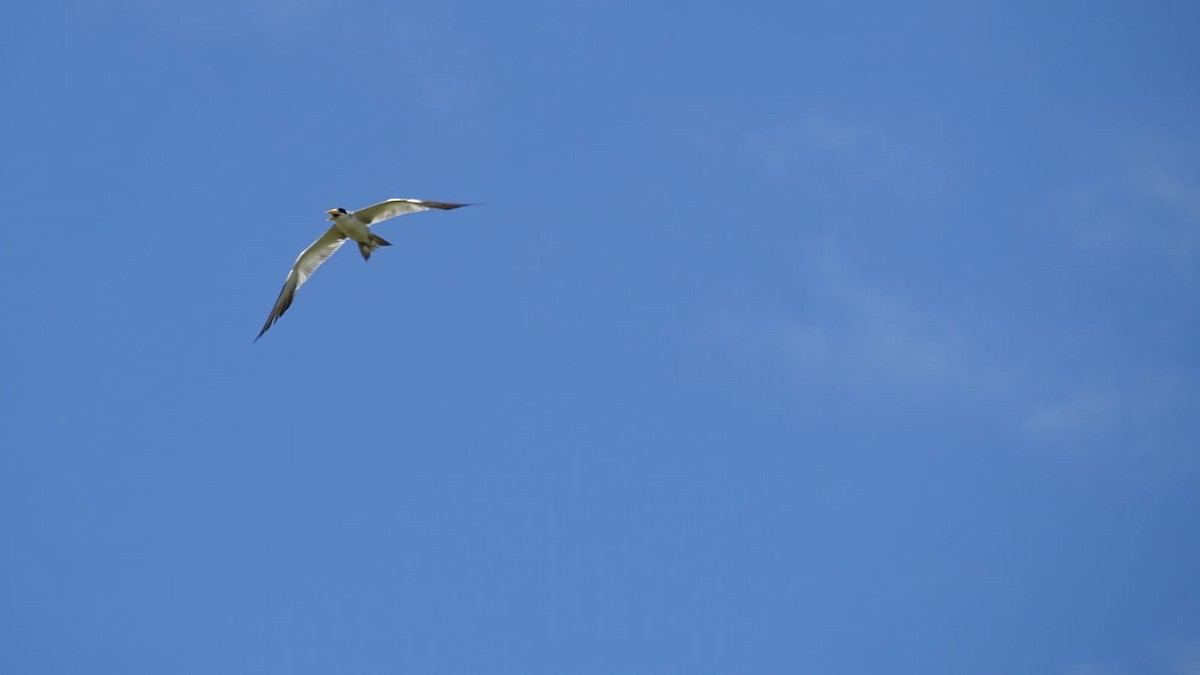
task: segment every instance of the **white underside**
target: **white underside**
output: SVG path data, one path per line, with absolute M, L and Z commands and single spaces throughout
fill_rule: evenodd
M 368 226 L 352 216 L 347 215 L 339 218 L 333 223 L 343 235 L 357 242 L 366 244 L 370 244 L 370 232 Z

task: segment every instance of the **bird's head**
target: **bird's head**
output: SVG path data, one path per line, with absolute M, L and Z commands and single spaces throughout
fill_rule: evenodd
M 348 213 L 346 209 L 340 207 L 326 211 L 329 220 L 333 221 Z

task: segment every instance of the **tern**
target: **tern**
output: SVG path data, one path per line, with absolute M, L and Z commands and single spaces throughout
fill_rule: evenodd
M 296 292 L 308 279 L 320 265 L 340 249 L 347 239 L 353 239 L 357 244 L 364 261 L 369 260 L 373 251 L 383 246 L 393 245 L 370 230 L 370 226 L 397 216 L 433 209 L 450 210 L 462 207 L 469 204 L 395 198 L 354 211 L 349 211 L 339 207 L 326 212 L 332 225 L 326 232 L 303 251 L 296 260 L 286 279 L 282 289 L 255 342 L 285 313 L 292 303 Z

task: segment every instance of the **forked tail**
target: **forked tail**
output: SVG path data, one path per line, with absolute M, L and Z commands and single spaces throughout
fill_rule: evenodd
M 358 246 L 361 254 L 364 260 L 369 260 L 372 251 L 383 246 L 392 246 L 392 244 L 376 234 L 372 232 L 370 235 L 370 244 L 365 244 L 358 241 Z

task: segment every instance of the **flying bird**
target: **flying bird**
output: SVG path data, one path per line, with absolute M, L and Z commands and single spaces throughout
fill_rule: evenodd
M 281 291 L 255 342 L 285 313 L 292 303 L 296 292 L 308 279 L 320 265 L 340 249 L 347 239 L 355 241 L 364 260 L 369 260 L 372 252 L 380 247 L 393 245 L 369 230 L 370 226 L 397 216 L 433 209 L 450 210 L 462 207 L 469 204 L 407 199 L 391 199 L 354 211 L 338 208 L 326 212 L 332 225 L 327 231 L 300 254 L 289 273 Z

